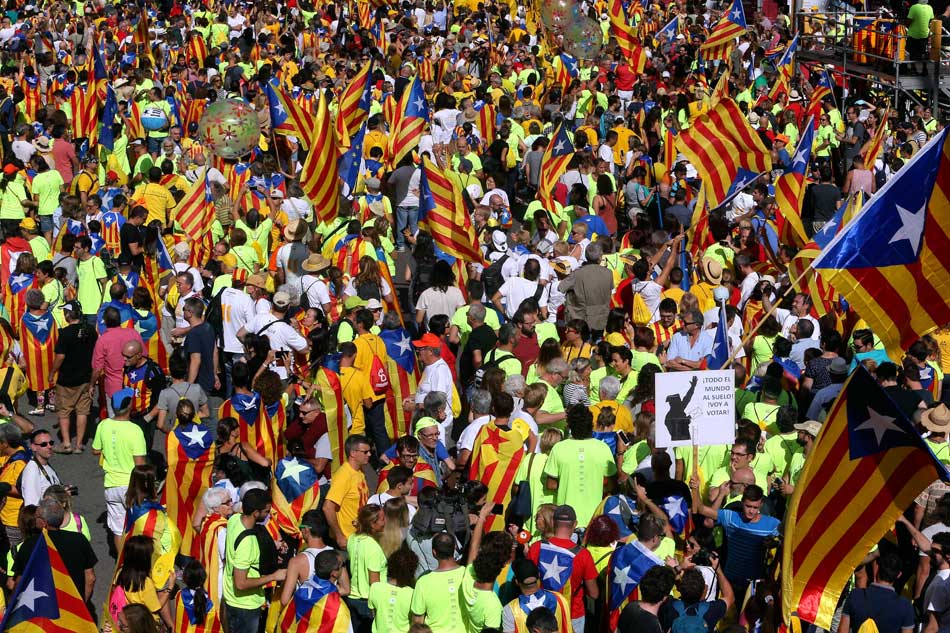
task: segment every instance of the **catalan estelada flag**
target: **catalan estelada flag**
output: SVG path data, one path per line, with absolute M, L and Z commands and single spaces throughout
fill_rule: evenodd
M 924 334 L 950 322 L 950 225 L 950 148 L 946 129 L 937 135 L 894 176 L 883 187 L 824 249 L 813 265 L 831 285 L 841 292 L 858 314 L 882 340 L 892 358 L 900 358 L 903 351 Z
M 387 159 L 392 166 L 396 168 L 401 160 L 417 147 L 423 135 L 426 123 L 430 121 L 430 114 L 429 107 L 422 83 L 416 76 L 404 90 L 396 110 L 388 145 Z
M 496 107 L 492 104 L 486 103 L 482 103 L 474 107 L 477 113 L 476 126 L 482 139 L 487 143 L 491 143 L 495 136 L 497 113 Z
M 349 610 L 333 583 L 314 577 L 299 585 L 281 617 L 278 630 L 284 633 L 347 633 L 352 631 Z
M 728 189 L 742 167 L 756 174 L 771 169 L 771 158 L 762 141 L 743 115 L 735 101 L 731 99 L 723 99 L 707 112 L 694 119 L 689 128 L 676 135 L 676 146 L 696 169 L 705 186 L 707 199 L 711 208 L 716 208 L 725 199 Z
M 236 392 L 219 407 L 218 420 L 228 417 L 234 417 L 238 422 L 241 442 L 247 442 L 263 455 L 272 453 L 275 440 L 270 425 L 261 424 L 262 416 L 262 405 L 260 395 L 256 392 L 245 394 Z
M 562 53 L 553 59 L 553 64 L 555 71 L 555 80 L 557 84 L 562 90 L 562 94 L 568 90 L 572 81 L 579 75 L 579 69 L 577 59 L 566 53 Z
M 622 4 L 621 0 L 611 0 L 608 4 L 608 12 L 610 23 L 610 30 L 616 39 L 618 45 L 632 71 L 639 74 L 644 71 L 647 60 L 646 55 L 636 34 L 636 29 L 630 25 Z
M 288 120 L 288 113 L 286 108 L 277 95 L 277 91 L 279 84 L 275 78 L 270 81 L 261 83 L 262 89 L 267 101 L 268 112 L 270 121 L 271 130 L 276 133 L 283 134 L 294 134 L 294 129 L 293 122 Z
M 71 121 L 73 137 L 77 139 L 84 138 L 92 140 L 99 122 L 97 115 L 98 98 L 94 86 L 76 86 L 69 97 L 72 114 L 72 121 Z
M 379 335 L 386 347 L 387 354 L 386 363 L 390 378 L 390 386 L 391 394 L 387 394 L 386 405 L 386 426 L 389 437 L 394 440 L 401 436 L 411 434 L 411 420 L 413 412 L 403 409 L 403 400 L 416 392 L 421 377 L 418 368 L 410 337 L 402 327 L 392 330 L 382 330 Z
M 48 532 L 44 530 L 29 559 L 19 582 L 9 598 L 3 619 L 0 623 L 0 630 L 13 633 L 96 633 L 98 629 L 92 619 L 83 599 Z
M 638 540 L 633 540 L 617 548 L 611 556 L 607 571 L 607 606 L 609 614 L 610 630 L 615 630 L 618 622 L 620 613 L 627 604 L 638 599 L 637 589 L 640 581 L 648 570 L 664 563 L 661 559 Z
M 540 166 L 538 196 L 545 208 L 554 209 L 553 191 L 559 179 L 567 168 L 576 151 L 567 127 L 562 124 L 558 126 L 543 153 Z
M 339 182 L 337 149 L 325 98 L 319 98 L 317 105 L 313 140 L 307 156 L 303 163 L 300 179 L 301 187 L 313 206 L 318 222 L 328 222 L 337 216 L 339 200 Z
M 696 202 L 694 207 L 690 225 L 686 232 L 688 249 L 693 261 L 698 261 L 701 253 L 709 246 L 715 242 L 709 230 L 709 210 L 706 200 L 705 183 L 702 183 L 697 194 Z
M 344 448 L 344 443 L 347 436 L 347 428 L 342 397 L 342 389 L 338 374 L 327 368 L 319 367 L 312 378 L 312 389 L 311 394 L 318 398 L 327 421 L 328 432 L 334 464 L 342 464 L 346 459 Z
M 168 472 L 174 485 L 163 486 L 162 501 L 166 506 L 168 515 L 182 536 L 182 552 L 192 552 L 192 544 L 195 534 L 192 522 L 196 509 L 211 481 L 215 456 L 215 434 L 209 426 L 193 423 L 185 425 L 178 425 L 166 436 L 166 451 L 168 466 Z
M 55 355 L 54 349 L 58 338 L 58 329 L 52 311 L 48 310 L 42 314 L 36 315 L 28 311 L 24 313 L 21 320 L 20 335 L 20 343 L 26 362 L 25 373 L 30 390 L 40 392 L 52 388 L 54 384 L 49 377 Z
M 842 590 L 859 563 L 887 532 L 916 496 L 935 480 L 950 481 L 950 476 L 917 431 L 914 425 L 862 365 L 845 382 L 818 436 L 796 484 L 786 517 L 782 571 L 783 621 L 793 615 L 821 627 L 829 627 Z M 874 201 L 867 206 L 873 211 Z
M 780 243 L 802 248 L 808 240 L 802 221 L 801 212 L 806 186 L 806 180 L 815 131 L 813 121 L 809 120 L 805 125 L 792 160 L 791 168 L 775 180 L 775 196 L 778 207 L 777 222 Z
M 558 625 L 557 633 L 570 633 L 574 630 L 571 625 L 571 608 L 567 599 L 559 593 L 539 588 L 536 592 L 530 595 L 521 595 L 506 605 L 510 608 L 514 621 L 514 633 L 530 633 L 526 623 L 528 615 L 537 608 L 542 607 L 546 608 L 554 615 Z
M 821 105 L 823 100 L 829 96 L 833 96 L 834 83 L 829 73 L 823 67 L 817 71 L 818 80 L 809 98 L 809 103 L 805 115 L 807 117 L 813 117 L 817 127 L 822 109 Z
M 309 462 L 299 460 L 295 457 L 285 457 L 277 462 L 271 484 L 273 506 L 276 521 L 281 530 L 295 537 L 299 537 L 299 524 L 304 513 L 317 507 L 320 500 L 320 475 Z
M 788 86 L 794 73 L 795 61 L 794 57 L 799 45 L 799 36 L 797 33 L 782 53 L 780 58 L 776 61 L 775 65 L 778 76 L 775 85 L 781 84 Z
M 127 509 L 124 529 L 124 538 L 135 536 L 145 536 L 154 540 L 156 556 L 166 553 L 161 546 L 167 532 L 170 533 L 171 548 L 167 551 L 177 551 L 181 541 L 181 536 L 177 529 L 170 519 L 164 507 L 159 502 L 148 500 Z M 121 555 L 117 565 L 117 570 L 121 565 Z
M 711 61 L 716 60 L 727 61 L 731 50 L 737 37 L 746 32 L 747 27 L 742 0 L 733 0 L 727 13 L 724 14 L 713 28 L 705 42 L 700 46 L 700 53 L 704 61 Z
M 418 220 L 420 225 L 430 232 L 436 245 L 447 254 L 463 260 L 481 262 L 482 257 L 468 210 L 465 204 L 460 181 L 439 168 L 427 158 L 424 158 L 419 184 L 419 201 Z
M 35 275 L 26 273 L 16 273 L 10 275 L 8 279 L 8 285 L 4 290 L 4 307 L 6 308 L 10 324 L 13 328 L 16 335 L 19 335 L 21 319 L 26 312 L 25 296 L 27 291 L 35 287 Z
M 372 60 L 363 66 L 346 86 L 338 98 L 338 107 L 336 123 L 337 131 L 339 137 L 352 137 L 363 124 L 368 117 L 372 101 Z
M 205 517 L 193 543 L 191 555 L 200 562 L 207 574 L 205 589 L 209 596 L 213 598 L 219 596 L 221 591 L 219 580 L 221 561 L 219 554 L 219 536 L 224 537 L 219 531 L 227 526 L 227 519 L 219 514 L 215 513 Z
M 197 242 L 203 235 L 211 230 L 214 219 L 214 206 L 210 183 L 207 176 L 209 168 L 205 167 L 187 193 L 171 211 L 170 216 L 173 222 L 177 223 L 183 232 Z
M 274 96 L 277 102 L 277 107 L 282 111 L 284 119 L 284 132 L 296 135 L 304 147 L 309 148 L 313 146 L 316 127 L 315 115 L 311 110 L 290 97 L 282 88 L 278 87 L 274 89 Z
M 489 423 L 480 430 L 474 442 L 470 462 L 469 479 L 480 481 L 488 487 L 487 503 L 500 504 L 506 508 L 511 499 L 511 491 L 518 468 L 525 453 L 524 446 L 525 439 L 519 431 Z M 492 514 L 488 517 L 485 527 L 486 531 L 497 531 L 505 528 L 504 517 Z
M 194 601 L 194 591 L 185 587 L 179 594 L 176 602 L 175 629 L 176 633 L 219 633 L 223 630 L 219 610 L 219 605 L 214 604 L 214 600 L 209 593 L 208 602 L 208 609 L 203 616 L 199 616 L 196 611 Z
M 200 33 L 193 31 L 189 39 L 185 49 L 186 62 L 195 61 L 200 69 L 205 67 L 208 51 L 207 44 L 204 38 Z

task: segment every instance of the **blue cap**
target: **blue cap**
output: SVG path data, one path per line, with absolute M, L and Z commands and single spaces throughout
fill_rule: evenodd
M 123 388 L 112 394 L 111 399 L 112 405 L 114 410 L 124 410 L 128 407 L 135 394 L 134 390 L 130 388 Z

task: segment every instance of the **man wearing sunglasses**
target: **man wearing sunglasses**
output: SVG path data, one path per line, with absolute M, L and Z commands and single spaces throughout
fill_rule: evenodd
M 54 440 L 51 434 L 45 429 L 39 429 L 30 434 L 30 446 L 32 453 L 32 459 L 26 464 L 21 475 L 20 490 L 24 505 L 38 505 L 48 487 L 54 484 L 60 484 L 60 480 L 56 472 L 49 463 L 53 453 Z

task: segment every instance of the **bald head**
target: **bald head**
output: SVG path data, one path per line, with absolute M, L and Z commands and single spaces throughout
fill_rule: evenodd
M 751 485 L 756 483 L 755 475 L 752 469 L 748 468 L 738 468 L 733 474 L 731 479 L 733 483 Z
M 134 356 L 141 354 L 143 350 L 142 344 L 136 340 L 130 340 L 123 345 L 122 352 L 124 356 L 128 359 Z

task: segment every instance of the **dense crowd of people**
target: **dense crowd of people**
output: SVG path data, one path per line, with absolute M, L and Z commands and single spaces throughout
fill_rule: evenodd
M 716 3 L 623 4 L 649 61 L 640 73 L 617 45 L 605 1 L 577 3 L 577 14 L 602 26 L 603 42 L 559 39 L 540 24 L 550 6 L 471 1 L 192 3 L 10 3 L 0 21 L 0 221 L 3 306 L 0 310 L 0 524 L 8 592 L 32 592 L 6 607 L 25 621 L 39 602 L 23 576 L 37 543 L 49 538 L 99 629 L 125 633 L 307 631 L 478 633 L 777 631 L 781 623 L 777 562 L 785 510 L 830 409 L 849 374 L 862 365 L 916 425 L 939 460 L 950 465 L 950 324 L 918 340 L 900 358 L 889 355 L 867 322 L 837 296 L 788 272 L 800 249 L 877 191 L 944 126 L 927 106 L 898 104 L 880 84 L 800 62 L 786 81 L 776 63 L 800 26 L 784 5 L 757 6 L 726 61 L 704 62 L 699 48 L 722 13 Z M 950 487 L 937 481 L 861 565 L 839 604 L 838 631 L 950 630 Z M 342 117 L 341 93 L 368 66 L 358 173 L 332 217 L 319 216 L 306 192 L 306 142 L 276 125 L 275 89 L 309 110 L 324 100 L 334 121 Z M 705 209 L 696 168 L 670 144 L 719 99 L 732 99 L 769 152 L 773 169 L 742 181 L 719 208 Z M 655 385 L 660 373 L 721 368 L 734 372 L 735 443 L 697 447 L 657 447 Z M 419 214 L 429 203 L 422 160 L 432 161 L 458 189 L 483 261 L 462 261 Z M 249 102 L 260 124 L 259 146 L 239 161 L 221 160 L 198 135 L 200 112 L 225 98 Z M 421 84 L 429 112 L 411 152 L 393 162 L 393 124 L 403 91 Z M 214 215 L 209 242 L 182 231 L 177 212 L 204 178 Z M 774 184 L 805 149 L 810 152 L 802 208 L 780 208 Z M 98 574 L 86 499 L 102 494 L 114 571 Z M 102 493 L 60 482 L 56 466 L 92 453 L 104 475 Z M 555 130 L 568 129 L 574 152 L 551 190 L 540 191 Z M 921 0 L 908 13 L 909 56 L 924 63 L 932 8 Z M 842 43 L 815 13 L 801 25 L 799 51 Z M 780 225 L 791 213 L 805 231 L 797 244 Z M 731 351 L 722 366 L 716 330 L 725 331 Z M 815 125 L 812 148 L 798 147 L 808 125 Z M 107 89 L 119 108 L 102 120 Z M 91 112 L 76 94 L 98 93 Z M 105 603 L 92 599 L 107 584 Z

